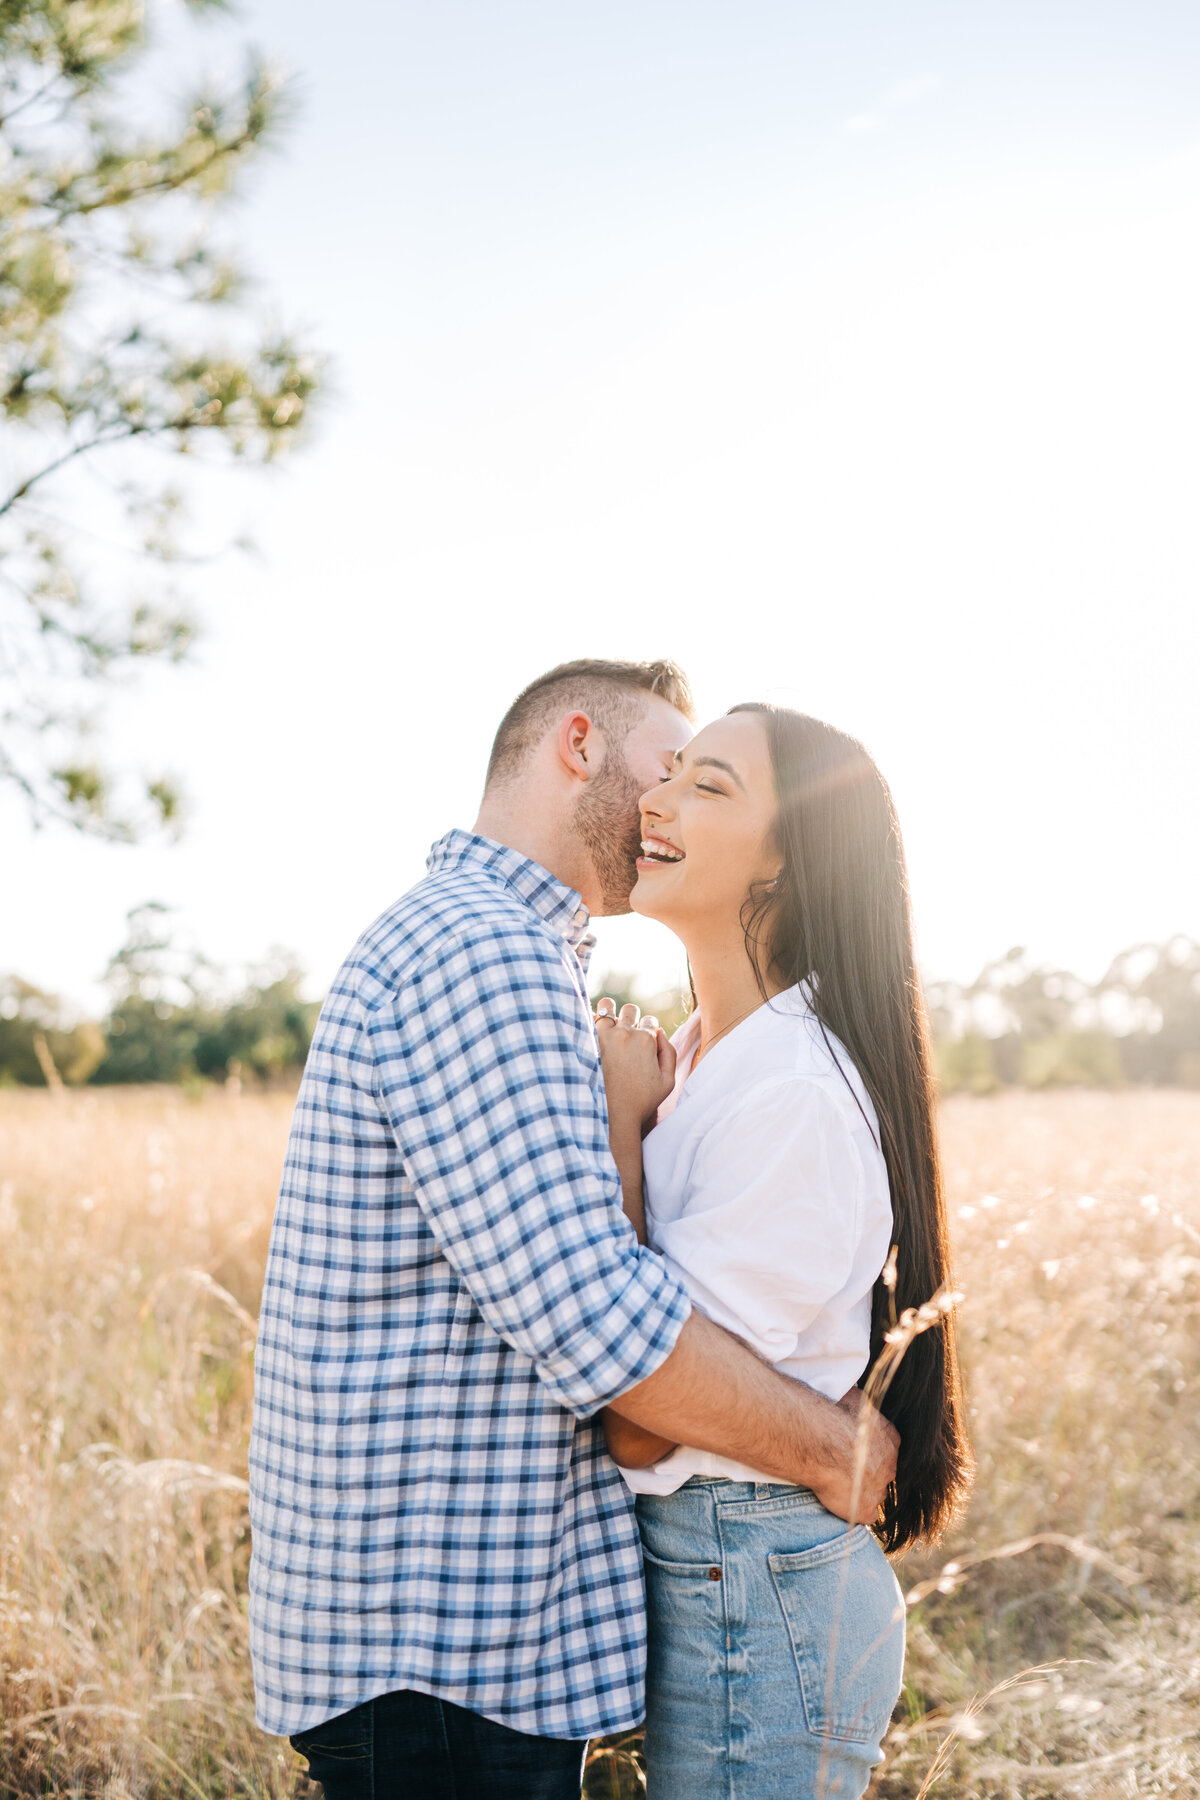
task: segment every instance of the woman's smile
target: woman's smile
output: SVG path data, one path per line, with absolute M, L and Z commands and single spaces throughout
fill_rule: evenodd
M 679 846 L 660 834 L 645 832 L 641 840 L 641 854 L 636 860 L 639 873 L 653 869 L 663 869 L 682 862 L 686 855 Z

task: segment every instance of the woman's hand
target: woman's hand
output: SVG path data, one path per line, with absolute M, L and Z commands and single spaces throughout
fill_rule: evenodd
M 608 1104 L 610 1149 L 621 1179 L 623 1207 L 640 1243 L 647 1242 L 642 1183 L 642 1138 L 644 1128 L 653 1123 L 659 1105 L 673 1089 L 676 1054 L 654 1019 L 639 1020 L 639 1009 L 630 1003 L 621 1008 L 619 1018 L 614 1000 L 606 998 L 597 1003 L 596 1026 Z
M 638 1006 L 628 1003 L 617 1012 L 615 1001 L 606 997 L 597 1004 L 596 1025 L 610 1120 L 618 1135 L 635 1131 L 639 1141 L 643 1127 L 653 1123 L 658 1108 L 673 1090 L 677 1055 L 654 1017 L 640 1019 Z

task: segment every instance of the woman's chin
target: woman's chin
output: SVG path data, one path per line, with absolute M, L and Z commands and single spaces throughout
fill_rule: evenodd
M 642 917 L 657 918 L 658 914 L 651 888 L 651 882 L 640 875 L 630 895 L 630 909 Z
M 656 872 L 648 875 L 640 875 L 631 893 L 630 900 L 631 910 L 643 917 L 669 924 L 676 910 L 672 905 L 670 895 L 660 890 L 669 884 Z

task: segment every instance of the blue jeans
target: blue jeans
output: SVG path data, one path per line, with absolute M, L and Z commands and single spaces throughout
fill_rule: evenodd
M 902 1684 L 905 1632 L 904 1599 L 879 1544 L 865 1527 L 851 1528 L 824 1509 L 809 1489 L 695 1476 L 672 1496 L 640 1496 L 636 1504 L 645 1560 L 649 1634 L 646 1754 L 649 1800 L 858 1800 L 865 1791 Z
M 308 1760 L 310 1776 L 322 1784 L 325 1800 L 579 1800 L 586 1740 L 549 1739 L 519 1732 L 453 1704 L 412 1690 L 381 1695 L 293 1737 L 290 1742 Z

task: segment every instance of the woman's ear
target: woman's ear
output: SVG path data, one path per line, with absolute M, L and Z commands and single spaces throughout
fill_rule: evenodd
M 773 892 L 777 890 L 783 876 L 785 864 L 784 850 L 777 835 L 778 819 L 777 817 L 766 834 L 763 845 L 762 862 L 764 868 L 763 883 L 767 890 Z

